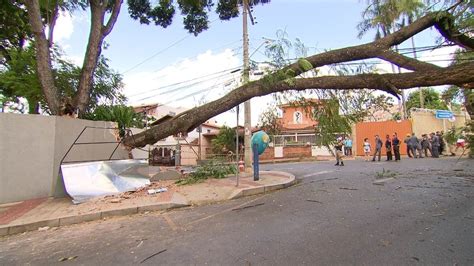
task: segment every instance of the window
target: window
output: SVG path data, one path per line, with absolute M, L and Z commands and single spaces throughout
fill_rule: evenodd
M 303 120 L 302 113 L 298 111 L 296 111 L 295 113 L 294 111 L 293 120 L 295 124 L 302 124 Z

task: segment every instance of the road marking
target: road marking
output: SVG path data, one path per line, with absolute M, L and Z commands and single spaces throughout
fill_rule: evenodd
M 314 176 L 330 173 L 335 171 L 331 170 L 329 171 L 322 171 L 310 174 L 304 175 L 303 178 L 305 178 Z
M 169 217 L 166 213 L 162 215 L 165 220 L 171 228 L 173 231 L 177 231 L 178 229 L 178 227 L 170 217 Z

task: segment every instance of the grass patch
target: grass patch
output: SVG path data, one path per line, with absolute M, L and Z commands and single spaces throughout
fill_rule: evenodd
M 398 173 L 388 170 L 388 169 L 386 170 L 383 168 L 382 172 L 376 172 L 375 175 L 376 179 L 391 178 L 395 177 L 397 174 Z

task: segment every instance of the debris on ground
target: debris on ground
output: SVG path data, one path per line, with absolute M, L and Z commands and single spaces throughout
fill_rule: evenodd
M 60 262 L 72 260 L 77 258 L 79 256 L 72 256 L 70 257 L 63 257 L 58 260 Z
M 163 249 L 165 250 L 162 250 L 158 252 L 151 255 L 140 262 L 141 263 L 142 263 L 151 258 L 164 252 L 168 250 L 167 249 Z
M 305 201 L 312 202 L 323 204 L 323 202 L 316 200 L 308 199 Z
M 338 189 L 347 190 L 359 190 L 355 188 L 341 187 Z
M 48 226 L 44 226 L 46 227 L 42 227 L 38 228 L 38 231 L 46 231 L 50 229 L 50 227 Z
M 151 195 L 159 193 L 166 192 L 168 191 L 167 188 L 160 188 L 158 189 L 148 189 L 147 192 L 150 196 Z

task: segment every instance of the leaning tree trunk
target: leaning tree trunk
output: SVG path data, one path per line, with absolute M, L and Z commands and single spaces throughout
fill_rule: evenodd
M 371 43 L 335 50 L 311 56 L 304 59 L 310 63 L 313 69 L 330 64 L 373 58 L 379 58 L 414 72 L 397 74 L 365 74 L 350 76 L 327 76 L 311 78 L 295 78 L 304 72 L 310 70 L 305 67 L 307 64 L 300 61 L 265 77 L 260 80 L 248 83 L 230 92 L 222 98 L 179 114 L 172 119 L 162 123 L 136 135 L 124 139 L 124 144 L 133 147 L 142 147 L 148 144 L 152 144 L 159 140 L 178 132 L 185 132 L 193 129 L 210 118 L 228 110 L 241 103 L 254 97 L 289 90 L 324 89 L 373 89 L 385 91 L 398 97 L 400 90 L 421 86 L 429 86 L 453 84 L 458 85 L 474 82 L 474 63 L 461 64 L 444 68 L 399 54 L 389 49 L 393 46 L 398 45 L 412 36 L 432 26 L 436 26 L 447 39 L 470 50 L 474 49 L 474 41 L 468 37 L 460 35 L 449 23 L 453 18 L 447 13 L 432 13 L 423 17 L 406 27 Z

